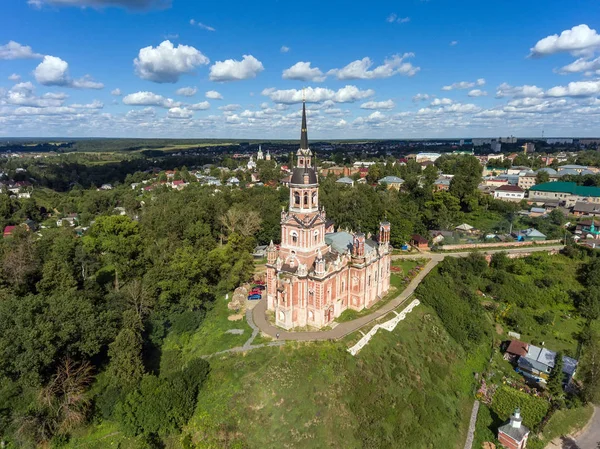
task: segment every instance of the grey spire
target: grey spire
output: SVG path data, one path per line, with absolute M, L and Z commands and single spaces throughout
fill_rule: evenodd
M 301 134 L 300 149 L 309 149 L 308 144 L 307 129 L 306 116 L 305 101 L 303 101 L 302 118 L 301 130 Z

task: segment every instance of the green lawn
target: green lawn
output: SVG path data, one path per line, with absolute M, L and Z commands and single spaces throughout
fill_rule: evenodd
M 184 333 L 180 335 L 169 334 L 165 340 L 163 347 L 163 351 L 177 350 L 181 352 L 182 359 L 185 361 L 205 355 L 243 345 L 250 337 L 252 332 L 244 317 L 236 321 L 229 321 L 228 317 L 239 313 L 230 311 L 227 307 L 227 301 L 223 298 L 219 298 L 214 304 L 213 308 L 208 312 L 205 318 L 197 330 L 191 333 Z M 241 335 L 226 333 L 229 329 L 240 329 L 244 331 Z
M 432 309 L 420 305 L 392 332 L 380 331 L 356 358 L 350 355 L 345 344 L 338 342 L 290 343 L 282 347 L 257 349 L 244 355 L 230 354 L 211 358 L 211 373 L 200 396 L 196 413 L 185 430 L 201 448 L 338 448 L 397 448 L 400 440 L 403 448 L 461 448 L 469 416 L 463 413 L 472 405 L 471 389 L 473 378 L 470 365 L 465 362 L 465 352 L 447 334 Z

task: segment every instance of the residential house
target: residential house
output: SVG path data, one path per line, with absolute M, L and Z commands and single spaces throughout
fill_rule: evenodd
M 254 258 L 261 259 L 266 257 L 266 251 L 268 247 L 268 245 L 260 245 L 255 247 L 253 254 L 252 254 Z
M 404 182 L 404 180 L 403 179 L 396 176 L 387 176 L 377 181 L 381 185 L 386 185 L 388 189 L 392 189 L 399 190 Z
M 412 234 L 411 238 L 409 243 L 414 247 L 421 250 L 426 250 L 429 248 L 429 244 L 428 239 L 418 234 Z
M 444 239 L 453 237 L 453 232 L 451 231 L 437 230 L 431 230 L 430 229 L 429 234 L 432 240 L 432 243 L 437 244 L 443 241 Z
M 494 198 L 499 200 L 508 201 L 519 202 L 525 198 L 525 191 L 521 187 L 512 185 L 504 185 L 499 187 L 494 190 Z
M 232 177 L 228 179 L 227 184 L 229 186 L 239 186 L 240 182 L 240 180 L 236 177 Z
M 437 191 L 448 191 L 450 187 L 451 178 L 438 178 L 434 183 L 434 189 Z
M 574 205 L 571 211 L 575 216 L 580 217 L 585 217 L 600 216 L 600 204 L 589 203 L 589 202 L 578 201 Z
M 66 222 L 69 226 L 75 226 L 78 220 L 78 216 L 76 213 L 72 213 L 67 216 L 63 218 L 59 218 L 57 221 L 57 226 L 60 227 Z
M 350 178 L 345 176 L 337 180 L 336 183 L 347 186 L 351 187 L 355 184 L 354 183 L 353 179 Z
M 537 230 L 533 228 L 529 228 L 518 232 L 516 236 L 518 241 L 542 241 L 546 240 L 546 236 Z
M 506 449 L 522 449 L 526 448 L 528 438 L 530 430 L 522 424 L 522 419 L 519 408 L 516 408 L 515 411 L 507 423 L 498 428 L 498 440 Z
M 526 377 L 531 378 L 540 383 L 545 384 L 549 377 L 551 372 L 555 365 L 556 352 L 544 348 L 540 348 L 533 345 L 529 345 L 526 355 L 519 357 L 517 367 L 517 371 Z M 567 356 L 563 356 L 563 383 L 567 385 L 575 374 L 578 363 L 578 361 Z
M 470 234 L 476 231 L 474 227 L 468 224 L 464 223 L 455 228 L 457 231 Z
M 536 172 L 529 170 L 519 172 L 518 179 L 518 183 L 517 185 L 521 188 L 525 190 L 529 189 L 534 186 L 535 186 L 536 182 Z
M 512 362 L 516 363 L 521 356 L 526 356 L 529 348 L 529 344 L 518 340 L 513 340 L 509 342 L 504 354 L 504 359 Z
M 112 190 L 113 188 L 114 187 L 110 184 L 102 184 L 99 190 Z
M 170 183 L 172 188 L 174 189 L 181 190 L 187 186 L 189 184 L 183 180 L 175 180 Z

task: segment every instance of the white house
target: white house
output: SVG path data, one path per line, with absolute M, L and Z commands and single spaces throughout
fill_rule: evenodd
M 494 198 L 505 201 L 512 201 L 519 202 L 525 198 L 525 191 L 521 187 L 513 185 L 503 185 L 494 190 Z

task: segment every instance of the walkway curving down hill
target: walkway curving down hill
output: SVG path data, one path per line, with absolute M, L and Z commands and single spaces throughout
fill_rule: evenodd
M 379 309 L 370 314 L 351 321 L 340 323 L 334 329 L 322 331 L 292 332 L 286 331 L 271 324 L 266 317 L 267 302 L 263 297 L 252 310 L 252 317 L 255 325 L 264 333 L 274 338 L 279 334 L 279 341 L 305 341 L 334 340 L 342 338 L 392 311 L 407 300 L 414 292 L 422 280 L 434 267 L 446 257 L 466 257 L 472 252 L 457 252 L 455 253 L 423 253 L 416 255 L 401 255 L 393 256 L 392 259 L 413 258 L 430 258 L 429 262 L 398 296 L 390 301 Z M 563 249 L 563 244 L 553 246 L 530 247 L 522 248 L 490 250 L 483 252 L 483 254 L 491 254 L 503 252 L 512 253 L 548 252 Z

